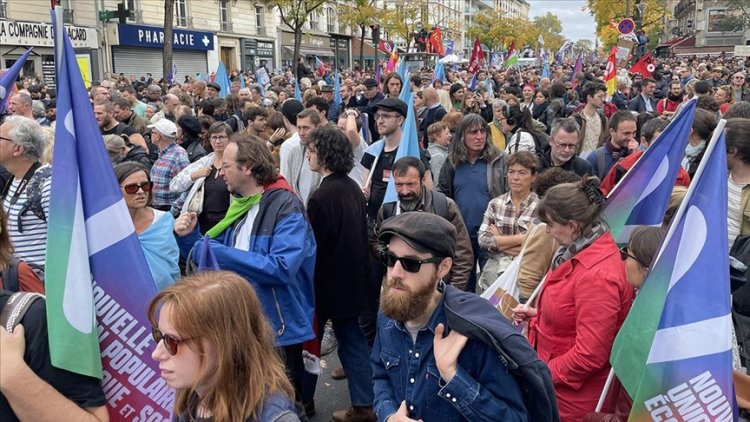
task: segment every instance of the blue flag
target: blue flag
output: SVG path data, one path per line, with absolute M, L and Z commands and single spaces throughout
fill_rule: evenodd
M 408 156 L 420 158 L 420 153 L 416 123 L 415 111 L 413 106 L 415 94 L 411 94 L 407 104 L 408 110 L 406 118 L 402 126 L 402 135 L 396 155 L 395 160 Z M 392 175 L 389 180 L 383 203 L 398 201 L 398 197 Z
M 405 103 L 408 104 L 410 101 L 412 93 L 411 92 L 411 85 L 408 80 L 409 79 L 405 78 L 403 79 L 404 83 L 402 85 L 402 89 L 399 96 L 399 99 Z M 408 77 L 408 72 L 407 75 Z
M 13 91 L 14 85 L 22 68 L 32 49 L 30 48 L 22 55 L 0 79 L 0 112 L 3 112 Z
M 468 88 L 470 91 L 474 92 L 476 91 L 477 83 L 477 71 L 472 77 L 472 78 L 469 83 Z
M 342 104 L 343 102 L 340 91 L 341 87 L 339 74 L 337 69 L 335 69 L 334 74 L 334 103 L 338 105 Z
M 404 82 L 405 85 L 408 85 L 407 80 L 408 72 L 409 74 L 409 69 L 407 68 L 405 58 L 399 56 L 399 60 L 397 68 L 397 72 Z
M 201 73 L 196 76 L 196 80 L 202 81 L 206 81 L 207 79 L 207 75 L 205 73 Z
M 544 78 L 549 78 L 549 64 L 545 59 L 541 77 Z
M 686 195 L 670 227 L 661 249 L 614 343 L 611 358 L 612 365 L 622 384 L 634 400 L 629 421 L 652 420 L 651 415 L 670 415 L 671 420 L 697 420 L 726 421 L 737 420 L 732 368 L 732 321 L 728 253 L 727 218 L 727 162 L 722 120 L 717 127 Z
M 55 57 L 58 123 L 56 127 L 52 170 L 46 264 L 47 321 L 51 359 L 54 366 L 74 372 L 104 379 L 118 388 L 106 389 L 108 410 L 111 415 L 123 414 L 126 409 L 148 409 L 160 419 L 169 418 L 172 408 L 171 399 L 164 395 L 155 395 L 143 388 L 145 378 L 133 377 L 133 372 L 124 368 L 122 358 L 128 356 L 128 366 L 148 375 L 152 388 L 160 388 L 152 375 L 159 373 L 158 363 L 150 357 L 155 345 L 151 335 L 151 325 L 147 318 L 147 304 L 156 292 L 156 287 L 106 151 L 68 34 L 62 23 L 62 9 L 52 13 L 55 32 Z
M 246 86 L 244 74 L 241 73 L 239 76 L 240 82 L 240 88 L 246 88 Z M 259 83 L 259 84 L 262 88 L 262 84 Z
M 663 219 L 681 163 L 691 130 L 697 100 L 690 100 L 679 113 L 625 175 L 609 195 L 602 211 L 602 218 L 608 223 L 613 237 L 618 244 L 626 245 L 633 229 L 641 225 L 660 226 Z
M 294 93 L 295 99 L 301 103 L 302 103 L 302 97 L 299 84 L 299 81 L 296 77 L 295 79 L 295 88 Z
M 220 98 L 224 98 L 231 93 L 231 83 L 229 79 L 228 74 L 223 62 L 219 62 L 219 65 L 216 72 L 215 77 L 215 81 L 221 88 L 219 95 Z
M 212 251 L 210 244 L 211 244 L 211 240 L 209 236 L 205 235 L 199 249 L 197 259 L 197 267 L 198 272 L 209 271 L 216 271 L 220 270 L 218 262 L 215 256 Z
M 434 72 L 434 77 L 433 82 L 439 80 L 443 82 L 446 82 L 447 78 L 446 79 L 445 68 L 445 64 L 439 60 L 438 59 Z

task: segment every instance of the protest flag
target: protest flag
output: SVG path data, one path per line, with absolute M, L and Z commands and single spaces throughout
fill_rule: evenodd
M 240 76 L 240 89 L 245 88 L 246 88 L 245 77 L 245 75 L 241 73 L 239 76 Z M 263 84 L 259 83 L 260 86 L 263 86 L 261 85 Z
M 657 226 L 661 224 L 677 176 L 692 127 L 696 104 L 696 100 L 690 100 L 681 111 L 643 154 L 634 165 L 623 177 L 609 195 L 602 211 L 602 218 L 609 226 L 613 237 L 618 244 L 623 245 L 627 244 L 631 231 L 641 225 Z
M 570 79 L 570 81 L 572 84 L 572 89 L 576 89 L 578 82 L 576 76 L 578 73 L 582 72 L 583 66 L 583 53 L 581 52 L 578 56 L 575 63 Z
M 474 42 L 471 54 L 469 63 L 467 67 L 467 72 L 474 74 L 478 71 L 481 65 L 484 60 L 484 53 L 481 48 L 481 43 L 479 37 L 477 37 Z
M 510 56 L 516 53 L 516 43 L 514 39 L 506 52 L 504 57 L 506 61 L 510 58 Z
M 543 78 L 549 78 L 549 63 L 546 61 L 545 60 L 541 76 Z
M 136 408 L 140 416 L 165 420 L 170 417 L 174 393 L 159 376 L 158 363 L 151 358 L 154 342 L 151 336 L 151 325 L 146 317 L 148 301 L 156 294 L 156 287 L 106 152 L 78 66 L 72 45 L 62 23 L 62 9 L 58 7 L 51 13 L 54 31 L 58 122 L 56 128 L 51 181 L 46 262 L 47 319 L 51 361 L 54 367 L 89 376 L 102 378 L 111 420 L 131 420 Z
M 209 235 L 205 235 L 198 251 L 197 260 L 197 272 L 210 271 L 216 271 L 220 270 L 218 262 L 210 246 L 211 243 Z
M 446 82 L 445 64 L 442 61 L 438 60 L 435 67 L 434 73 L 434 77 L 433 82 L 439 80 L 443 82 Z
M 410 100 L 412 94 L 411 89 L 411 84 L 410 84 L 408 79 L 404 78 L 402 79 L 404 82 L 402 85 L 402 89 L 399 96 L 399 99 L 405 103 L 408 104 Z
M 418 140 L 418 134 L 416 124 L 416 119 L 414 107 L 414 100 L 415 94 L 411 94 L 407 105 L 407 115 L 402 127 L 402 133 L 401 140 L 398 147 L 395 160 L 408 156 L 420 158 L 420 150 Z M 383 203 L 398 201 L 398 196 L 395 187 L 394 179 L 391 174 L 388 184 L 386 192 Z
M 323 77 L 328 69 L 329 67 L 328 65 L 321 61 L 319 57 L 315 55 L 316 71 L 316 72 L 319 77 Z
M 467 88 L 471 91 L 474 92 L 476 91 L 477 83 L 477 73 L 475 73 L 470 80 Z
M 639 73 L 645 78 L 651 78 L 652 74 L 655 69 L 655 65 L 651 53 L 647 53 L 634 65 L 629 69 L 628 73 Z
M 228 77 L 228 74 L 223 62 L 220 61 L 216 72 L 215 81 L 221 88 L 219 93 L 219 97 L 223 99 L 224 98 L 231 93 L 231 83 Z
M 514 52 L 514 53 L 509 56 L 505 62 L 506 69 L 507 68 L 509 68 L 515 65 L 516 67 L 518 64 L 518 54 Z
M 11 67 L 7 72 L 0 77 L 0 112 L 3 112 L 10 97 L 12 92 L 16 91 L 15 83 L 23 67 L 25 62 L 32 50 L 30 47 Z
M 615 46 L 610 53 L 608 57 L 604 76 L 604 80 L 607 88 L 607 95 L 611 97 L 616 91 L 617 87 L 617 70 L 616 55 L 617 47 Z
M 543 47 L 545 43 L 541 33 L 540 33 L 538 37 L 537 43 L 538 41 L 538 47 Z
M 610 360 L 616 374 L 633 401 L 629 421 L 652 421 L 652 415 L 670 415 L 671 420 L 697 420 L 728 421 L 737 420 L 732 368 L 732 324 L 727 231 L 727 162 L 722 120 L 716 129 L 689 189 L 678 210 L 657 256 L 614 343 Z

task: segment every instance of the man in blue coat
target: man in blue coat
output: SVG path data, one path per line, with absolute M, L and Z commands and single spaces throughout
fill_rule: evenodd
M 303 343 L 315 337 L 312 326 L 314 306 L 313 279 L 316 256 L 316 244 L 313 232 L 306 218 L 302 203 L 283 177 L 278 176 L 271 153 L 264 144 L 248 137 L 230 140 L 225 149 L 220 173 L 233 197 L 225 218 L 205 234 L 211 238 L 210 245 L 220 268 L 238 273 L 252 284 L 262 304 L 264 312 L 276 334 L 276 346 L 283 350 L 287 372 L 293 384 L 298 400 L 301 389 L 304 367 L 302 355 Z M 192 258 L 195 262 L 202 243 L 195 213 L 184 213 L 175 221 L 175 230 L 183 256 L 187 256 L 193 248 Z M 255 335 L 252 333 L 238 333 L 238 335 Z

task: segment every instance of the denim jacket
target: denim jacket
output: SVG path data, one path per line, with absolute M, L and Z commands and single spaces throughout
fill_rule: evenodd
M 433 353 L 433 342 L 436 326 L 440 323 L 447 324 L 442 298 L 428 324 L 418 332 L 416 343 L 412 341 L 411 335 L 403 324 L 386 317 L 381 311 L 378 316 L 378 329 L 371 357 L 373 369 L 374 397 L 374 408 L 378 421 L 382 422 L 397 411 L 402 401 L 406 401 L 409 417 L 417 420 L 449 422 L 469 420 L 473 422 L 486 421 L 527 421 L 528 417 L 519 386 L 496 351 L 479 341 L 468 340 L 458 359 L 457 372 L 449 384 L 441 379 Z

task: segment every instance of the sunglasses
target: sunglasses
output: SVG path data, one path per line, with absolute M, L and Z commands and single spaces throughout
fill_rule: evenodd
M 404 270 L 411 273 L 417 273 L 420 271 L 422 264 L 431 263 L 437 264 L 443 259 L 440 257 L 434 257 L 421 260 L 413 258 L 403 257 L 399 257 L 387 251 L 382 251 L 380 257 L 381 263 L 389 268 L 393 268 L 398 260 Z
M 153 187 L 153 182 L 145 182 L 138 184 L 131 184 L 123 186 L 122 187 L 126 193 L 131 194 L 136 194 L 140 188 L 145 192 L 151 191 Z
M 648 265 L 647 265 L 642 262 L 637 258 L 631 254 L 630 254 L 627 246 L 624 246 L 619 249 L 622 261 L 626 261 L 629 257 L 635 261 L 642 266 L 648 269 Z
M 152 336 L 157 345 L 159 341 L 163 341 L 165 347 L 169 354 L 173 356 L 177 353 L 179 345 L 187 342 L 192 339 L 178 339 L 170 335 L 164 334 L 156 327 L 152 327 Z

